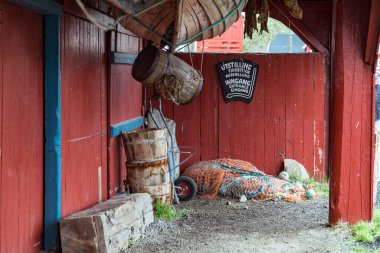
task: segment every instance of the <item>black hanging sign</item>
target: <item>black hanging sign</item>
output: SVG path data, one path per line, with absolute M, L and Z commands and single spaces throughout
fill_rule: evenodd
M 249 104 L 252 100 L 257 77 L 259 69 L 259 65 L 251 61 L 244 59 L 232 59 L 230 60 L 224 61 L 217 64 L 216 66 L 218 70 L 225 102 L 227 103 L 231 101 L 242 101 Z

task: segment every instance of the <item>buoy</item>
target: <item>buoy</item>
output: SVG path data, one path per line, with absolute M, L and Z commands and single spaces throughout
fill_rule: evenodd
M 289 174 L 287 172 L 283 171 L 279 174 L 279 178 L 283 180 L 289 180 Z
M 305 194 L 308 199 L 313 199 L 315 196 L 315 191 L 312 189 L 308 189 L 310 190 L 307 190 Z
M 240 196 L 240 201 L 241 203 L 245 203 L 247 200 L 246 194 L 245 196 L 244 194 Z

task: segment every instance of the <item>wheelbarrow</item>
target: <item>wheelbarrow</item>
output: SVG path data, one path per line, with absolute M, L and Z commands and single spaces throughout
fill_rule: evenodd
M 181 151 L 176 145 L 175 140 L 175 136 L 168 125 L 167 120 L 164 116 L 162 110 L 162 105 L 161 98 L 158 98 L 158 114 L 160 121 L 156 120 L 153 114 L 154 112 L 151 100 L 149 103 L 150 107 L 149 113 L 156 128 L 166 128 L 168 132 L 169 137 L 168 150 L 168 160 L 170 175 L 170 180 L 173 186 L 173 203 L 179 203 L 179 201 L 186 201 L 190 200 L 196 196 L 197 190 L 197 186 L 195 182 L 192 178 L 184 176 L 179 176 L 179 167 L 193 157 L 197 152 L 196 147 L 181 147 L 181 149 L 190 150 L 188 151 Z M 174 156 L 178 154 L 185 154 L 189 156 L 181 162 L 177 162 Z

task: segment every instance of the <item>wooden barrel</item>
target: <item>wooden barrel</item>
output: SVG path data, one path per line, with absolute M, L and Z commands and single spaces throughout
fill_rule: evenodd
M 141 163 L 127 163 L 127 176 L 129 187 L 131 193 L 147 193 L 151 195 L 153 200 L 159 197 L 162 203 L 171 203 L 172 190 L 172 186 L 170 182 L 170 176 L 167 159 L 157 161 L 153 162 Z
M 124 148 L 126 153 L 127 159 L 129 163 L 141 163 L 155 161 L 165 159 L 167 156 L 167 129 L 144 129 L 130 132 L 126 132 L 122 133 Z
M 153 46 L 148 46 L 139 54 L 134 63 L 132 69 L 132 75 L 136 80 L 141 82 L 148 87 L 153 89 L 166 99 L 171 100 L 176 104 L 186 104 L 190 102 L 199 95 L 203 85 L 203 78 L 199 71 L 196 70 L 191 66 L 177 57 Z

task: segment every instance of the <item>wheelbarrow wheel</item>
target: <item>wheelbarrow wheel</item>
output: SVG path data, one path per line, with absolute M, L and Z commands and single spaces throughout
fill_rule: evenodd
M 174 182 L 176 193 L 180 201 L 188 201 L 195 197 L 195 196 L 197 192 L 197 186 L 194 180 L 191 178 L 183 176 L 176 179 Z

